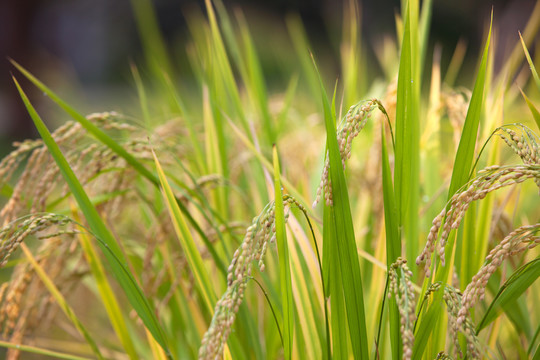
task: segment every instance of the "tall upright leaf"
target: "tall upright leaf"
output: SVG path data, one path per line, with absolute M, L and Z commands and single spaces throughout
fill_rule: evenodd
M 418 107 L 419 109 L 419 98 L 418 57 L 415 52 L 417 46 L 416 31 L 417 13 L 415 17 L 410 3 L 406 8 L 403 38 L 401 49 L 398 78 L 396 113 L 395 172 L 394 185 L 399 228 L 404 230 L 402 234 L 406 240 L 406 258 L 411 259 L 415 258 L 418 252 L 418 217 L 420 157 L 419 153 L 420 125 Z M 414 9 L 418 10 L 417 5 Z
M 210 54 L 212 55 L 210 72 L 213 72 L 213 81 L 210 91 L 219 90 L 218 94 L 227 96 L 219 96 L 220 101 L 219 105 L 226 109 L 235 114 L 245 130 L 248 130 L 248 124 L 245 115 L 238 88 L 235 80 L 233 71 L 219 27 L 216 15 L 214 11 L 213 5 L 210 0 L 205 0 L 206 7 L 210 28 Z
M 528 106 L 531 113 L 539 130 L 540 130 L 540 113 L 536 107 L 532 102 L 525 94 L 520 88 L 521 92 L 521 93 Z
M 527 47 L 521 33 L 519 32 L 520 41 L 523 48 L 523 51 L 532 73 L 534 81 L 538 89 L 540 90 L 540 77 L 533 62 Z
M 156 79 L 161 79 L 164 72 L 171 75 L 172 65 L 166 47 L 164 40 L 160 31 L 152 1 L 148 0 L 131 0 L 132 6 L 136 20 L 136 23 L 144 50 L 144 54 L 147 62 Z
M 456 191 L 468 181 L 472 165 L 483 103 L 488 54 L 491 35 L 491 24 L 484 50 L 480 66 L 474 87 L 467 113 L 464 126 L 455 159 L 448 197 L 449 200 Z M 442 292 L 440 291 L 435 293 L 432 303 L 425 314 L 420 318 L 419 325 L 415 333 L 415 341 L 413 353 L 413 359 L 419 359 L 422 355 L 435 326 L 442 315 L 440 311 L 442 307 Z M 438 267 L 435 276 L 435 281 L 447 282 L 449 271 L 451 267 L 452 261 L 444 267 Z M 446 248 L 451 250 L 454 254 L 455 234 L 449 236 Z
M 395 205 L 394 193 L 385 136 L 385 130 L 383 124 L 381 131 L 382 167 L 383 197 L 384 207 L 384 213 L 386 236 L 386 249 L 387 269 L 401 256 L 401 240 L 399 236 L 399 232 L 397 220 L 397 211 Z M 402 354 L 399 312 L 395 297 L 391 297 L 389 301 L 390 327 L 390 335 L 392 352 L 393 358 L 401 358 Z
M 325 219 L 333 222 L 335 233 L 333 237 L 338 250 L 330 260 L 339 264 L 341 271 L 341 277 L 334 273 L 329 275 L 329 283 L 336 282 L 341 284 L 343 290 L 347 317 L 349 328 L 349 334 L 355 359 L 367 359 L 369 353 L 367 341 L 368 337 L 366 326 L 362 281 L 357 248 L 349 201 L 348 192 L 336 135 L 335 116 L 331 111 L 327 95 L 320 75 L 316 69 L 319 78 L 327 136 L 327 145 L 330 168 L 329 174 L 331 183 L 333 204 L 332 203 L 333 215 Z M 331 236 L 323 241 L 333 241 Z
M 538 89 L 540 90 L 540 78 L 533 62 L 521 33 L 519 34 L 520 38 L 523 49 L 525 55 L 533 76 L 534 81 Z M 535 106 L 531 100 L 526 96 L 524 92 L 520 89 L 520 91 L 528 106 L 539 129 L 540 129 L 540 113 Z
M 204 266 L 200 252 L 199 252 L 182 213 L 179 208 L 174 196 L 160 164 L 155 154 L 153 154 L 157 170 L 162 186 L 163 195 L 176 233 L 184 252 L 191 271 L 195 279 L 195 282 L 201 293 L 203 298 L 203 302 L 210 313 L 213 313 L 213 309 L 217 299 L 211 283 L 210 278 Z
M 292 295 L 291 270 L 289 259 L 289 252 L 287 243 L 287 239 L 285 231 L 284 208 L 282 197 L 282 192 L 280 180 L 280 169 L 276 147 L 274 144 L 273 151 L 274 175 L 274 182 L 275 200 L 274 198 L 275 210 L 276 242 L 277 242 L 279 258 L 279 273 L 281 292 L 283 326 L 284 356 L 286 360 L 291 359 L 292 353 L 293 338 L 294 332 L 294 307 Z
M 484 49 L 482 58 L 476 79 L 466 117 L 455 159 L 448 195 L 449 200 L 456 191 L 468 181 L 475 152 L 475 148 L 482 109 L 484 96 L 484 86 L 486 78 L 486 74 L 488 54 L 491 37 L 491 23 L 490 26 L 488 36 Z
M 190 269 L 193 275 L 198 289 L 202 296 L 204 305 L 210 314 L 213 314 L 217 298 L 210 277 L 204 265 L 202 258 L 188 227 L 184 216 L 180 209 L 161 166 L 155 154 L 153 154 L 159 178 L 161 182 L 163 196 L 176 233 L 186 257 Z M 237 338 L 232 337 L 229 342 L 231 346 L 231 351 L 235 356 L 235 358 L 242 358 L 245 356 L 239 346 Z

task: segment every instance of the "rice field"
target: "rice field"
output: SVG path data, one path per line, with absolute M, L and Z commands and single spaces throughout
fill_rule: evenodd
M 275 51 L 293 52 L 295 61 L 279 68 L 287 82 L 270 86 L 260 50 L 265 41 L 251 36 L 249 19 L 239 10 L 231 11 L 219 1 L 206 0 L 206 12 L 188 15 L 187 70 L 194 81 L 185 84 L 160 33 L 150 0 L 132 1 L 146 59 L 130 67 L 138 100 L 129 114 L 103 109 L 84 115 L 58 93 L 13 59 L 13 82 L 41 138 L 15 143 L 13 151 L 0 161 L 0 355 L 13 359 L 540 359 L 539 262 L 540 226 L 540 98 L 539 57 L 540 1 L 536 5 L 501 69 L 494 70 L 494 54 L 500 29 L 487 22 L 483 43 L 468 84 L 456 84 L 456 76 L 462 68 L 465 48 L 459 42 L 447 67 L 442 68 L 440 47 L 429 48 L 432 1 L 403 1 L 395 36 L 374 49 L 382 74 L 374 81 L 359 24 L 360 6 L 355 0 L 346 1 L 342 22 L 339 77 L 335 79 L 313 47 L 299 17 L 291 15 L 284 22 L 289 46 Z M 37 112 L 28 87 L 37 87 L 57 109 L 62 125 L 55 128 Z

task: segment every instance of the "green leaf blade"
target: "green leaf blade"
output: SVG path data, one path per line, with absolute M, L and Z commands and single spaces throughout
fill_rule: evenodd
M 291 269 L 289 259 L 289 253 L 285 229 L 284 208 L 282 197 L 282 192 L 280 180 L 280 168 L 278 158 L 277 150 L 274 144 L 273 151 L 274 177 L 274 184 L 275 200 L 274 198 L 275 210 L 276 240 L 278 249 L 279 259 L 279 274 L 281 290 L 283 324 L 284 358 L 287 360 L 292 358 L 292 352 L 294 329 L 294 308 L 292 292 Z
M 486 78 L 488 55 L 491 38 L 491 24 L 490 27 L 480 66 L 473 90 L 464 125 L 456 155 L 449 189 L 448 198 L 449 200 L 458 189 L 468 181 L 475 152 L 475 147 L 484 99 L 484 90 Z
M 383 198 L 384 206 L 384 213 L 386 237 L 386 249 L 387 267 L 394 263 L 401 254 L 401 240 L 399 236 L 399 231 L 397 221 L 397 212 L 395 204 L 394 192 L 387 148 L 386 143 L 384 125 L 381 131 L 382 167 Z M 392 297 L 389 302 L 391 349 L 394 358 L 402 358 L 402 353 L 399 311 L 394 297 Z
M 520 89 L 522 95 L 527 104 L 528 107 L 532 114 L 536 124 L 539 130 L 540 130 L 540 113 L 530 99 L 526 96 L 524 92 Z
M 320 75 L 316 69 L 319 78 L 327 136 L 327 145 L 330 164 L 330 177 L 332 188 L 333 207 L 334 213 L 333 220 L 336 233 L 338 254 L 329 261 L 336 261 L 341 265 L 341 276 L 336 278 L 335 274 L 330 274 L 330 283 L 336 281 L 342 285 L 349 328 L 349 336 L 352 345 L 354 357 L 358 359 L 368 359 L 369 353 L 367 341 L 368 337 L 366 325 L 362 281 L 353 224 L 344 172 L 336 135 L 335 118 L 332 114 L 328 99 Z
M 505 306 L 520 297 L 540 276 L 540 258 L 537 258 L 526 264 L 514 272 L 503 285 L 498 292 L 477 327 L 477 332 L 479 332 L 495 320 Z
M 395 166 L 394 185 L 398 223 L 406 239 L 406 258 L 411 259 L 418 254 L 418 218 L 420 190 L 420 125 L 418 109 L 419 105 L 419 70 L 418 57 L 415 53 L 417 43 L 416 39 L 417 35 L 414 31 L 416 23 L 409 3 L 406 8 L 406 13 L 398 76 L 396 112 Z
M 176 233 L 183 249 L 190 268 L 194 276 L 197 285 L 203 296 L 205 306 L 210 313 L 213 313 L 213 309 L 217 299 L 211 284 L 210 278 L 206 270 L 201 256 L 199 252 L 182 213 L 180 209 L 155 153 L 153 153 L 155 164 L 161 184 L 164 199 Z

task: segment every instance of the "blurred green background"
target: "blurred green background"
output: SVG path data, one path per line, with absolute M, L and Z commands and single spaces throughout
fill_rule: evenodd
M 137 116 L 136 94 L 130 69 L 130 62 L 140 65 L 143 57 L 130 0 L 24 0 L 18 1 L 2 0 L 0 4 L 0 106 L 0 156 L 10 150 L 12 141 L 35 136 L 35 131 L 10 78 L 11 67 L 7 58 L 13 58 L 85 112 L 116 110 Z M 241 8 L 245 13 L 257 45 L 269 86 L 284 89 L 290 72 L 280 69 L 294 62 L 294 51 L 286 51 L 290 45 L 284 20 L 287 14 L 295 13 L 300 15 L 317 56 L 323 59 L 327 76 L 335 78 L 339 72 L 338 56 L 343 2 L 328 0 L 273 1 L 224 1 L 228 9 Z M 442 69 L 446 66 L 458 40 L 463 39 L 467 44 L 467 53 L 460 77 L 468 85 L 482 39 L 483 29 L 493 5 L 495 15 L 495 28 L 500 28 L 495 68 L 511 46 L 518 40 L 517 31 L 525 24 L 535 1 L 524 0 L 504 1 L 450 1 L 436 0 L 433 5 L 433 18 L 430 33 L 430 43 L 442 44 Z M 203 12 L 204 1 L 166 0 L 154 0 L 154 4 L 160 27 L 175 62 L 177 81 L 189 86 L 190 70 L 185 51 L 188 37 L 186 19 L 193 11 Z M 387 36 L 395 38 L 395 13 L 399 12 L 399 1 L 394 0 L 366 1 L 361 2 L 362 37 L 374 78 L 380 75 L 381 71 L 372 50 Z M 32 87 L 26 87 L 43 115 L 49 114 L 50 102 L 40 100 Z M 60 123 L 66 119 L 56 119 Z

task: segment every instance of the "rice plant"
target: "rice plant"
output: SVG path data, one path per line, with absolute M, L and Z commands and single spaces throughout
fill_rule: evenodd
M 15 60 L 13 81 L 42 139 L 14 143 L 14 150 L 0 162 L 0 183 L 2 198 L 0 238 L 0 343 L 5 358 L 120 359 L 470 359 L 540 358 L 539 263 L 540 225 L 540 130 L 538 59 L 531 56 L 540 24 L 540 1 L 516 38 L 515 48 L 499 72 L 492 70 L 497 33 L 489 23 L 472 82 L 465 88 L 454 85 L 463 57 L 460 43 L 444 75 L 438 47 L 428 65 L 431 2 L 404 1 L 397 19 L 397 34 L 375 50 L 386 78 L 373 79 L 359 27 L 359 4 L 351 0 L 344 6 L 340 78 L 329 87 L 329 74 L 312 48 L 301 21 L 293 15 L 286 19 L 284 51 L 296 61 L 280 68 L 286 81 L 278 91 L 267 86 L 258 40 L 250 35 L 250 19 L 216 1 L 206 0 L 206 14 L 194 12 L 188 16 L 191 38 L 185 46 L 195 84 L 187 90 L 162 39 L 150 0 L 132 1 L 146 57 L 131 68 L 140 106 L 132 115 L 109 110 L 84 116 Z M 54 103 L 64 124 L 51 132 L 18 82 L 25 77 Z

